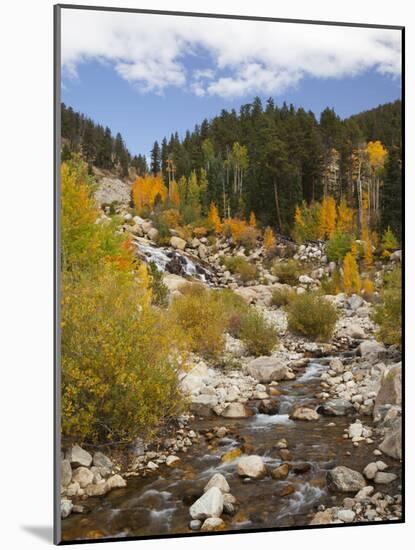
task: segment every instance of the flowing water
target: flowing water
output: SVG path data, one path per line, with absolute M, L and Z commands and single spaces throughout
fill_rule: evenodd
M 160 247 L 153 245 L 146 239 L 136 237 L 133 241 L 137 248 L 137 252 L 142 259 L 148 262 L 154 262 L 160 272 L 173 272 L 172 263 L 174 259 L 175 267 L 175 273 L 179 268 L 181 275 L 197 279 L 203 282 L 208 282 L 212 275 L 208 267 L 201 265 L 201 261 L 197 260 L 186 253 L 174 250 L 170 247 Z
M 179 467 L 172 469 L 162 466 L 157 473 L 145 478 L 129 478 L 127 488 L 113 491 L 101 498 L 90 498 L 83 503 L 90 511 L 85 515 L 73 515 L 62 521 L 63 539 L 70 540 L 98 537 L 149 536 L 178 533 L 189 533 L 189 507 L 201 494 L 204 486 L 213 474 L 220 472 L 225 476 L 238 503 L 237 513 L 233 516 L 223 515 L 227 530 L 236 530 L 307 525 L 319 505 L 333 506 L 341 503 L 345 495 L 329 493 L 326 486 L 326 471 L 339 464 L 361 471 L 367 463 L 374 460 L 373 451 L 376 446 L 362 443 L 355 449 L 350 441 L 343 438 L 344 429 L 354 420 L 350 417 L 322 417 L 317 421 L 293 421 L 288 418 L 294 404 L 316 406 L 318 402 L 314 395 L 319 391 L 319 377 L 327 367 L 329 359 L 318 359 L 310 362 L 302 374 L 295 380 L 278 384 L 281 395 L 275 398 L 279 403 L 279 413 L 272 415 L 258 414 L 245 419 L 212 418 L 195 421 L 191 427 L 202 431 L 225 425 L 229 430 L 228 436 L 214 443 L 203 438 L 185 454 L 181 454 Z M 288 477 L 281 482 L 268 477 L 261 480 L 244 480 L 236 474 L 236 461 L 221 464 L 221 454 L 243 444 L 252 446 L 252 454 L 261 455 L 268 466 L 275 467 L 282 463 L 278 450 L 273 447 L 280 438 L 286 438 L 293 458 L 288 461 L 292 466 Z M 374 488 L 395 495 L 400 478 L 396 482 Z M 389 471 L 400 474 L 400 463 L 383 456 L 383 460 L 389 465 Z M 293 468 L 307 462 L 311 468 L 303 474 L 294 473 Z M 371 426 L 370 418 L 362 417 L 363 424 Z

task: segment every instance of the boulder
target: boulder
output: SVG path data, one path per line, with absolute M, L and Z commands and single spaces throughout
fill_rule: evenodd
M 115 474 L 107 479 L 106 483 L 108 490 L 109 490 L 126 487 L 127 483 L 125 479 L 122 478 L 120 474 Z
M 203 417 L 210 416 L 214 407 L 218 405 L 218 400 L 216 395 L 205 394 L 201 394 L 192 398 L 192 401 L 190 405 L 190 409 L 195 415 Z
M 261 383 L 269 383 L 273 381 L 279 381 L 284 379 L 288 371 L 287 367 L 281 360 L 274 357 L 261 356 L 249 362 L 247 369 L 248 374 Z
M 264 414 L 273 415 L 278 413 L 279 409 L 279 405 L 278 401 L 270 399 L 263 399 L 258 406 L 258 412 Z
M 302 406 L 298 407 L 291 413 L 290 418 L 294 420 L 302 420 L 309 421 L 318 420 L 319 416 L 318 412 L 313 409 L 306 407 L 300 407 Z
M 61 461 L 61 484 L 64 488 L 70 484 L 72 477 L 72 471 L 71 466 L 69 460 L 65 459 Z
M 347 400 L 338 398 L 328 400 L 320 405 L 317 410 L 319 414 L 320 413 L 327 416 L 344 416 L 354 411 L 354 408 L 351 402 Z
M 73 481 L 74 481 L 78 482 L 81 488 L 85 488 L 85 487 L 93 482 L 94 474 L 88 468 L 81 466 L 74 470 L 73 473 L 72 477 Z
M 374 492 L 374 487 L 369 485 L 359 491 L 354 497 L 355 501 L 360 501 L 368 499 Z
M 401 405 L 402 399 L 401 370 L 401 365 L 400 363 L 389 368 L 383 372 L 381 379 L 380 387 L 376 398 L 373 412 L 373 416 L 375 420 L 380 418 L 380 412 L 382 407 L 387 404 L 396 405 Z
M 72 511 L 73 508 L 72 501 L 68 499 L 61 499 L 61 518 L 64 519 L 70 515 Z
M 397 417 L 393 422 L 391 426 L 387 429 L 386 434 L 383 441 L 379 446 L 380 451 L 381 451 L 388 456 L 397 459 L 402 459 L 402 450 L 401 433 L 402 431 L 401 418 Z
M 398 250 L 394 252 L 389 256 L 390 261 L 395 262 L 401 262 L 402 258 L 402 250 Z
M 346 336 L 352 339 L 356 339 L 363 340 L 366 336 L 365 332 L 361 326 L 357 324 L 351 324 L 346 327 L 342 332 L 342 336 Z
M 80 490 L 80 486 L 78 482 L 74 481 L 75 482 L 71 482 L 66 488 L 65 492 L 66 496 L 70 497 L 73 496 L 77 496 Z
M 241 457 L 237 465 L 237 472 L 240 476 L 252 478 L 259 479 L 265 476 L 267 472 L 263 459 L 259 456 L 255 455 Z
M 357 349 L 357 354 L 362 357 L 366 357 L 371 354 L 378 355 L 385 351 L 385 347 L 380 343 L 374 340 L 366 340 L 361 342 Z
M 221 416 L 228 418 L 244 418 L 252 415 L 252 412 L 242 403 L 237 402 L 233 402 L 228 404 L 221 414 Z
M 338 466 L 327 472 L 327 483 L 330 490 L 346 493 L 359 491 L 366 486 L 366 481 L 361 473 L 344 466 Z
M 148 232 L 147 234 L 149 238 L 153 241 L 156 241 L 159 235 L 159 231 L 156 228 L 152 227 Z
M 215 473 L 209 481 L 204 488 L 204 492 L 208 491 L 211 487 L 216 487 L 221 490 L 222 493 L 228 493 L 230 492 L 230 488 L 228 483 L 223 475 L 219 473 Z
M 111 470 L 113 466 L 113 464 L 111 460 L 103 453 L 99 451 L 94 453 L 93 458 L 93 465 L 100 468 L 105 468 L 109 470 Z
M 102 496 L 106 494 L 109 490 L 107 483 L 105 480 L 101 480 L 99 483 L 95 484 L 91 484 L 86 487 L 85 491 L 87 495 L 87 496 L 94 497 Z
M 87 468 L 91 465 L 92 461 L 92 457 L 90 453 L 89 453 L 83 449 L 78 445 L 73 445 L 67 454 L 66 458 L 68 459 L 72 467 L 76 467 L 83 466 Z
M 202 533 L 203 532 L 208 532 L 224 530 L 225 528 L 225 522 L 219 517 L 210 517 L 205 520 L 201 528 Z
M 224 499 L 223 494 L 219 488 L 214 486 L 209 489 L 191 506 L 189 511 L 192 518 L 201 520 L 213 517 L 220 517 L 223 511 L 223 505 Z
M 170 245 L 174 248 L 183 251 L 186 247 L 186 241 L 180 237 L 174 236 L 170 238 Z
M 344 367 L 342 361 L 338 358 L 336 357 L 331 360 L 329 365 L 330 369 L 334 371 L 337 374 L 342 374 L 344 371 Z

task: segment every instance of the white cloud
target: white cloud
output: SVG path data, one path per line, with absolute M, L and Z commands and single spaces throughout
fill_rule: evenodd
M 300 82 L 303 77 L 338 78 L 357 75 L 371 69 L 385 75 L 399 76 L 401 72 L 400 50 L 401 44 L 399 30 L 389 30 L 297 24 L 198 18 L 64 9 L 62 16 L 62 62 L 64 74 L 74 77 L 80 64 L 91 59 L 111 63 L 118 74 L 143 92 L 163 93 L 168 86 L 179 87 L 199 96 L 216 95 L 229 98 L 266 93 L 277 95 Z M 196 58 L 202 52 L 205 66 L 207 53 L 213 68 L 191 68 L 184 63 L 188 55 Z

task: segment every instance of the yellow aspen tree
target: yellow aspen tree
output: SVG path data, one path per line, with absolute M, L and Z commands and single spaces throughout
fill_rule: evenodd
M 256 219 L 255 214 L 252 210 L 250 213 L 249 224 L 251 227 L 255 228 L 256 226 Z
M 352 251 L 347 253 L 344 259 L 343 264 L 343 283 L 344 289 L 347 294 L 360 293 L 361 283 L 358 266 L 355 256 Z
M 367 226 L 365 226 L 362 231 L 362 239 L 364 242 L 364 261 L 365 267 L 369 269 L 369 268 L 373 267 L 373 258 L 372 245 L 370 236 L 369 231 Z
M 214 229 L 215 233 L 220 233 L 222 228 L 222 226 L 217 207 L 216 206 L 214 202 L 212 202 L 210 206 L 210 208 L 208 216 L 208 221 L 210 222 Z
M 178 185 L 176 181 L 174 180 L 173 179 L 170 183 L 170 200 L 173 205 L 177 208 L 180 206 L 180 195 Z
M 353 231 L 353 226 L 354 212 L 352 208 L 348 207 L 347 202 L 343 197 L 340 203 L 338 208 L 337 223 L 337 230 L 343 233 L 347 233 Z
M 168 192 L 160 175 L 155 176 L 148 174 L 146 176 L 137 178 L 133 184 L 132 189 L 132 195 L 135 208 L 139 210 L 144 206 L 153 207 L 157 197 L 164 202 L 166 200 Z
M 276 243 L 276 240 L 273 232 L 271 228 L 271 227 L 268 226 L 265 230 L 264 235 L 264 247 L 268 253 L 270 251 L 275 247 Z
M 335 198 L 328 196 L 323 199 L 321 208 L 320 217 L 320 234 L 321 238 L 328 238 L 335 232 L 336 228 L 336 218 L 337 216 Z

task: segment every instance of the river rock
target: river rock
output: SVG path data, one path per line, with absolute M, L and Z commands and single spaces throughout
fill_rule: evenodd
M 108 490 L 116 489 L 125 487 L 127 484 L 126 480 L 122 478 L 120 474 L 115 474 L 107 479 L 106 483 Z
M 234 448 L 224 453 L 221 457 L 221 462 L 224 463 L 231 462 L 238 458 L 242 455 L 242 450 L 239 448 Z
M 330 399 L 320 405 L 317 410 L 320 413 L 327 416 L 344 416 L 354 411 L 354 407 L 350 401 L 340 398 L 336 398 L 334 399 Z
M 74 481 L 78 482 L 81 488 L 85 488 L 85 487 L 93 482 L 94 474 L 88 468 L 81 466 L 74 470 L 73 473 L 72 477 L 73 481 Z
M 91 484 L 86 487 L 85 491 L 88 496 L 93 497 L 102 496 L 106 494 L 109 490 L 107 483 L 105 480 L 101 480 L 99 483 L 95 484 Z
M 71 466 L 69 460 L 65 459 L 61 461 L 61 484 L 64 488 L 70 484 L 72 477 L 72 471 Z
M 378 470 L 377 464 L 374 462 L 367 464 L 363 471 L 363 474 L 367 479 L 372 480 L 374 479 Z
M 221 416 L 228 418 L 244 418 L 252 415 L 253 413 L 242 403 L 237 402 L 233 402 L 228 404 L 224 410 L 222 411 Z
M 75 482 L 71 482 L 66 488 L 65 493 L 67 497 L 70 497 L 77 496 L 80 491 L 80 486 L 78 482 L 74 481 Z
M 382 375 L 380 387 L 376 398 L 373 412 L 373 416 L 375 420 L 380 418 L 381 409 L 385 404 L 401 405 L 402 392 L 401 379 L 401 365 L 400 363 L 385 370 Z
M 361 307 L 364 301 L 363 300 L 359 295 L 354 294 L 348 298 L 347 301 L 347 305 L 350 309 L 355 310 L 356 310 L 360 307 Z
M 218 517 L 222 514 L 224 498 L 221 490 L 214 486 L 213 486 L 204 493 L 190 508 L 190 514 L 193 519 L 198 519 L 203 520 L 212 517 Z
M 112 469 L 113 465 L 112 461 L 104 454 L 103 453 L 98 451 L 94 453 L 93 458 L 93 465 L 99 468 L 104 468 L 110 470 Z
M 186 247 L 186 241 L 180 237 L 174 236 L 170 238 L 170 245 L 174 248 L 183 251 Z
M 377 484 L 387 484 L 392 482 L 396 480 L 397 479 L 397 475 L 395 474 L 381 471 L 377 471 L 375 476 L 374 481 Z
M 222 493 L 228 493 L 230 492 L 230 488 L 228 483 L 226 479 L 222 474 L 218 473 L 215 473 L 206 485 L 203 490 L 204 492 L 208 491 L 211 487 L 216 487 L 221 490 Z
M 341 334 L 342 336 L 346 336 L 352 339 L 356 339 L 360 340 L 364 339 L 366 335 L 362 327 L 355 323 L 348 326 L 343 330 Z
M 74 445 L 67 454 L 66 458 L 70 461 L 72 467 L 76 467 L 83 466 L 87 468 L 92 464 L 92 455 L 83 449 L 78 445 Z
M 279 409 L 279 405 L 278 401 L 270 399 L 262 399 L 258 406 L 258 412 L 262 414 L 273 415 L 278 413 Z
M 387 429 L 386 434 L 383 441 L 379 446 L 380 451 L 381 451 L 388 456 L 399 460 L 402 458 L 402 454 L 401 431 L 402 431 L 401 418 L 397 417 L 393 422 L 391 426 Z
M 314 516 L 312 520 L 310 521 L 309 525 L 322 525 L 329 524 L 331 523 L 333 518 L 332 515 L 332 511 L 329 509 L 326 510 L 317 512 Z
M 337 518 L 343 522 L 348 523 L 352 523 L 355 518 L 356 514 L 353 510 L 345 509 L 344 510 L 340 510 L 337 514 Z
M 249 362 L 247 369 L 248 374 L 261 383 L 269 383 L 272 381 L 279 381 L 285 379 L 287 372 L 287 367 L 281 360 L 274 357 L 261 356 Z
M 355 422 L 349 426 L 348 431 L 349 438 L 354 439 L 352 438 L 358 437 L 359 439 L 362 435 L 363 429 L 363 425 L 359 422 Z
M 302 406 L 298 407 L 291 413 L 290 418 L 294 420 L 302 420 L 309 421 L 318 420 L 319 418 L 319 414 L 313 409 L 306 407 L 300 407 Z
M 166 459 L 166 465 L 169 467 L 174 467 L 180 462 L 180 458 L 174 455 L 169 455 Z
M 355 501 L 360 501 L 368 499 L 374 492 L 374 487 L 369 485 L 359 491 L 354 497 Z
M 237 466 L 237 472 L 240 476 L 252 478 L 259 479 L 265 476 L 267 471 L 263 460 L 260 456 L 254 455 L 240 457 Z
M 64 519 L 70 515 L 72 511 L 73 508 L 72 501 L 68 499 L 61 499 L 61 507 L 60 505 L 61 511 L 61 518 Z
M 350 492 L 357 492 L 367 485 L 361 473 L 344 466 L 338 466 L 327 472 L 327 480 L 329 488 L 334 491 L 349 493 Z
M 272 470 L 271 474 L 272 478 L 276 480 L 280 480 L 284 479 L 288 476 L 289 470 L 289 464 L 285 463 Z
M 219 517 L 211 517 L 207 519 L 206 519 L 203 524 L 201 528 L 202 533 L 203 532 L 208 532 L 224 530 L 225 528 L 225 522 Z
M 189 528 L 194 531 L 199 530 L 201 527 L 202 523 L 200 520 L 194 519 L 196 520 L 191 520 L 189 524 Z
M 330 369 L 334 371 L 337 374 L 342 374 L 344 371 L 344 367 L 342 361 L 338 358 L 336 357 L 331 360 L 329 365 Z

